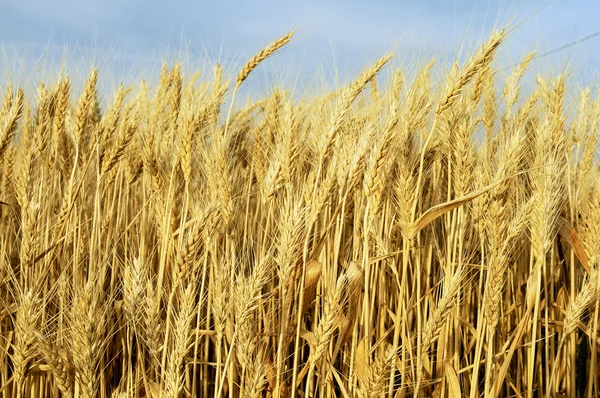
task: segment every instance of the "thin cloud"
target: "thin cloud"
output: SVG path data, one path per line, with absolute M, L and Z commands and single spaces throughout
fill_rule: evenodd
M 410 59 L 420 52 L 423 57 L 435 56 L 441 59 L 452 59 L 455 53 L 467 53 L 475 48 L 495 26 L 502 25 L 513 18 L 518 21 L 530 18 L 513 35 L 503 50 L 507 58 L 518 59 L 532 50 L 544 52 L 592 33 L 595 27 L 600 25 L 600 5 L 590 0 L 549 5 L 541 0 L 523 2 L 487 0 L 474 2 L 465 0 L 416 2 L 383 0 L 365 1 L 307 1 L 284 4 L 270 0 L 248 2 L 227 0 L 216 2 L 187 0 L 176 2 L 130 0 L 126 1 L 108 0 L 97 2 L 66 0 L 23 0 L 9 5 L 0 5 L 0 40 L 15 53 L 27 50 L 35 57 L 50 53 L 63 54 L 65 48 L 74 48 L 84 54 L 96 53 L 95 59 L 112 59 L 112 64 L 127 69 L 154 62 L 159 63 L 164 55 L 190 52 L 193 57 L 207 57 L 226 63 L 240 63 L 270 41 L 292 28 L 298 29 L 294 44 L 269 65 L 300 67 L 308 76 L 320 68 L 331 68 L 335 65 L 342 71 L 353 72 L 391 48 L 397 51 L 401 59 Z M 597 68 L 599 38 L 570 49 L 552 58 L 548 62 L 576 59 L 579 69 Z

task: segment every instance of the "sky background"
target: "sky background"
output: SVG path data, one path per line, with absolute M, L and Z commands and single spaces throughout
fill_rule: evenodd
M 253 53 L 293 28 L 298 29 L 293 42 L 252 76 L 256 81 L 281 79 L 302 82 L 321 80 L 329 82 L 345 81 L 388 51 L 394 49 L 396 62 L 401 65 L 422 62 L 434 56 L 444 63 L 468 54 L 495 28 L 513 20 L 519 25 L 499 52 L 500 62 L 507 66 L 534 50 L 540 54 L 600 31 L 600 4 L 597 0 L 561 1 L 434 0 L 427 1 L 357 0 L 305 1 L 211 1 L 104 0 L 100 1 L 72 0 L 0 0 L 0 65 L 5 75 L 32 80 L 59 68 L 65 58 L 69 70 L 85 74 L 92 63 L 116 80 L 134 80 L 142 76 L 156 75 L 163 59 L 182 59 L 193 68 L 220 62 L 233 74 Z M 581 84 L 593 84 L 600 72 L 600 36 L 538 60 L 532 67 L 548 71 L 548 64 L 557 70 L 569 63 L 572 76 Z

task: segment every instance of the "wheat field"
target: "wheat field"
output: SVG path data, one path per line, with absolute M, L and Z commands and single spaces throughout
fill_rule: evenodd
M 502 397 L 593 397 L 599 395 L 600 173 L 596 157 L 600 103 L 589 89 L 568 89 L 568 73 L 534 77 L 533 89 L 522 88 L 534 54 L 503 75 L 495 67 L 494 59 L 510 31 L 498 29 L 469 59 L 446 70 L 441 80 L 432 76 L 433 61 L 412 70 L 392 67 L 388 53 L 338 90 L 302 99 L 277 86 L 259 99 L 244 102 L 237 92 L 254 70 L 292 40 L 292 31 L 259 52 L 230 80 L 218 64 L 209 75 L 184 76 L 181 65 L 164 65 L 158 86 L 119 87 L 104 110 L 98 94 L 99 72 L 92 69 L 82 91 L 76 93 L 68 76 L 40 85 L 32 95 L 5 83 L 0 115 L 0 396 L 5 397 Z M 385 70 L 390 79 L 378 79 Z

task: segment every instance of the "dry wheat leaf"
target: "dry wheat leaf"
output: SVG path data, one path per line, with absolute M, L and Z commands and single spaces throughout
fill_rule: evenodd
M 572 243 L 574 252 L 577 257 L 588 274 L 590 273 L 590 269 L 589 260 L 586 252 L 579 238 L 579 236 L 575 228 L 571 226 L 570 231 L 570 236 Z
M 444 203 L 433 206 L 426 211 L 414 222 L 413 222 L 408 231 L 408 237 L 412 239 L 416 236 L 417 233 L 439 217 L 452 210 L 472 200 L 494 188 L 501 183 L 505 179 L 502 179 L 496 182 L 464 196 Z
M 447 362 L 444 365 L 444 369 L 448 383 L 449 393 L 449 398 L 459 398 L 462 396 L 459 379 L 457 374 L 453 367 Z
M 365 336 L 359 343 L 356 349 L 355 354 L 354 362 L 355 366 L 355 373 L 357 377 L 361 384 L 366 383 L 367 379 L 368 372 L 369 356 L 369 349 L 368 345 L 369 339 Z

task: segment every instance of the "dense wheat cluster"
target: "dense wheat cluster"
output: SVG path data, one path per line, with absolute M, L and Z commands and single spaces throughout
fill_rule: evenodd
M 158 86 L 120 87 L 106 108 L 100 105 L 97 70 L 91 72 L 82 92 L 73 92 L 68 76 L 39 87 L 34 97 L 6 84 L 0 111 L 0 396 L 5 397 L 455 397 L 546 396 L 591 397 L 599 394 L 600 174 L 595 160 L 600 106 L 588 88 L 568 96 L 564 75 L 536 79 L 532 90 L 520 89 L 532 58 L 528 57 L 502 80 L 492 61 L 507 32 L 498 30 L 464 63 L 449 69 L 442 80 L 432 77 L 432 63 L 411 71 L 392 68 L 387 54 L 338 91 L 300 100 L 279 87 L 260 100 L 234 103 L 236 93 L 257 66 L 291 40 L 293 31 L 257 53 L 231 81 L 217 64 L 211 77 L 184 76 L 180 66 L 164 67 Z M 390 72 L 385 86 L 377 78 L 385 68 Z

